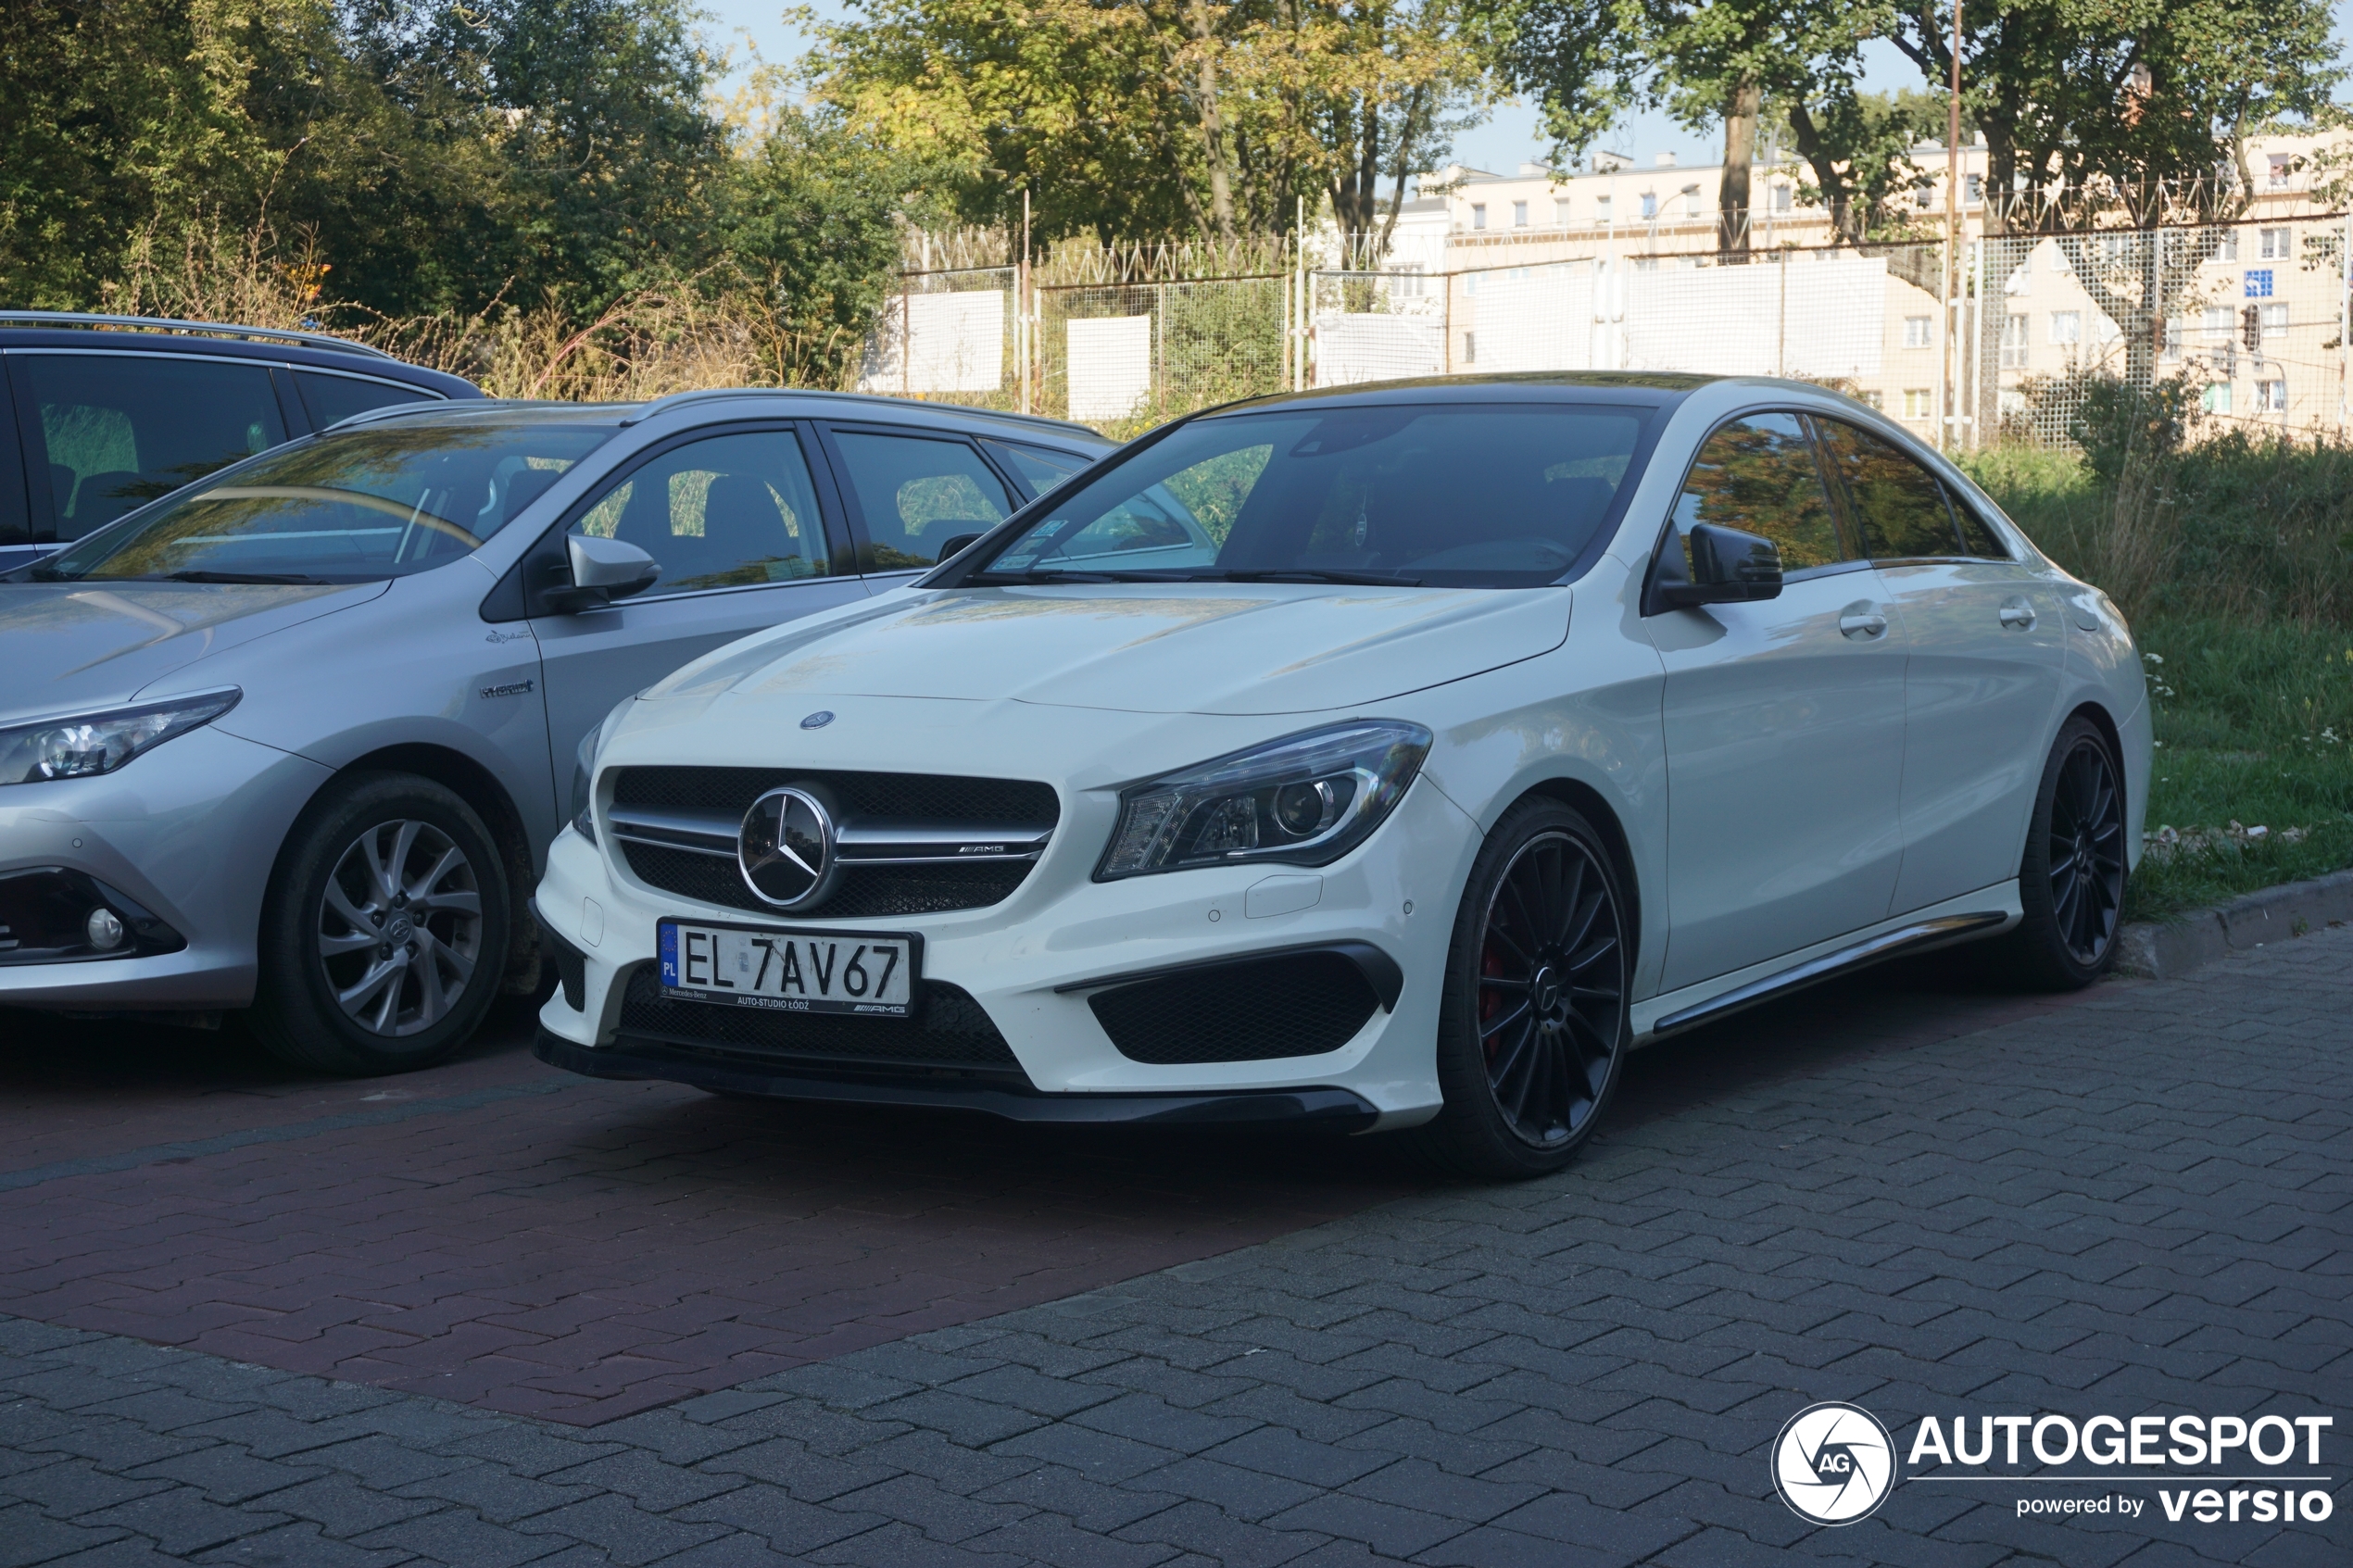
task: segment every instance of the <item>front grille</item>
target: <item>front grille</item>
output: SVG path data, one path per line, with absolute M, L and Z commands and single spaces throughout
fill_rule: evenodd
M 612 805 L 661 810 L 716 812 L 736 820 L 767 790 L 793 783 L 815 783 L 824 785 L 844 818 L 922 820 L 928 823 L 995 828 L 1009 822 L 1033 823 L 1047 832 L 1059 821 L 1059 802 L 1052 786 L 1038 782 L 922 774 L 642 765 L 615 771 Z M 1007 898 L 1026 878 L 1034 860 L 982 860 L 960 863 L 867 865 L 845 862 L 835 891 L 823 905 L 790 911 L 790 919 L 850 919 L 935 913 L 987 907 Z M 623 839 L 617 844 L 632 872 L 650 885 L 691 899 L 783 918 L 750 890 L 733 859 Z
M 1252 1060 L 1321 1054 L 1339 1049 L 1356 1035 L 1380 1003 L 1358 964 L 1339 953 L 1306 951 L 1190 970 L 1096 993 L 1088 1002 L 1115 1047 L 1129 1060 L 1159 1065 Z
M 969 994 L 950 984 L 919 981 L 912 1018 L 900 1019 L 784 1012 L 667 998 L 652 965 L 634 969 L 624 988 L 619 1033 L 772 1069 L 833 1073 L 879 1071 L 887 1073 L 950 1071 L 1017 1087 L 1028 1087 L 1027 1077 L 988 1014 Z

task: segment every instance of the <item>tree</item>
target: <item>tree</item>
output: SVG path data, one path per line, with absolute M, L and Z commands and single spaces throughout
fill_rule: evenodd
M 2059 246 L 2092 300 L 2123 332 L 2131 384 L 2151 385 L 2164 322 L 2196 288 L 2199 267 L 2219 242 L 2219 230 L 2157 232 L 2162 224 L 2215 224 L 2243 215 L 2254 193 L 2244 149 L 2248 133 L 2271 120 L 2319 112 L 2343 72 L 2334 64 L 2329 7 L 2320 0 L 2111 0 L 2094 7 L 2074 0 L 2009 0 L 1963 11 L 1963 98 L 1986 145 L 1984 233 L 2064 233 Z M 1893 40 L 1937 88 L 1951 79 L 1952 14 L 1927 4 L 1898 15 Z M 2133 243 L 2082 233 L 2090 203 L 2143 233 Z M 2003 314 L 1983 310 L 1980 355 L 1995 352 Z
M 1823 94 L 1818 103 L 1793 100 L 1782 108 L 1794 146 L 1812 174 L 1802 198 L 1827 210 L 1835 241 L 1849 244 L 1919 237 L 1915 220 L 1903 209 L 1903 198 L 1923 187 L 1926 173 L 1910 157 L 1911 149 L 1924 140 L 1940 139 L 1947 132 L 1945 106 L 1928 94 L 1907 90 L 1892 94 L 1862 93 L 1849 80 Z

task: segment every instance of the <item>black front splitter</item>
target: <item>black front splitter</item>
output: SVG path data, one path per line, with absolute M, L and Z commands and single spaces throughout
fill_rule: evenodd
M 714 1091 L 796 1100 L 973 1110 L 1020 1123 L 1076 1124 L 1224 1125 L 1280 1123 L 1311 1124 L 1342 1132 L 1363 1131 L 1378 1120 L 1378 1109 L 1353 1092 L 1335 1087 L 1172 1094 L 1047 1094 L 984 1085 L 938 1085 L 889 1079 L 800 1075 L 666 1047 L 658 1042 L 623 1036 L 610 1047 L 585 1047 L 542 1027 L 537 1033 L 534 1054 L 552 1066 L 589 1076 L 627 1080 L 668 1080 Z

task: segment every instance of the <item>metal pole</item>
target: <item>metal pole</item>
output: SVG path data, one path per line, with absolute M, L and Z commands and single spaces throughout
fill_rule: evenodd
M 902 370 L 902 395 L 912 395 L 912 285 L 910 281 L 902 276 L 902 340 L 901 350 Z
M 2339 323 L 2340 364 L 2340 403 L 2338 420 L 2340 439 L 2347 435 L 2348 421 L 2348 400 L 2353 398 L 2353 345 L 2348 344 L 2348 327 L 2353 325 L 2353 211 L 2347 211 L 2342 255 Z
M 1953 26 L 1948 119 L 1948 173 L 1946 201 L 1945 385 L 1947 406 L 1944 411 L 1944 432 L 1948 445 L 1957 445 L 1961 371 L 1954 338 L 1960 329 L 1958 267 L 1961 107 L 1961 65 L 1963 29 L 1963 0 L 1956 0 Z
M 1020 264 L 1017 272 L 1014 305 L 1016 323 L 1016 351 L 1019 357 L 1020 410 L 1026 414 L 1032 412 L 1030 321 L 1027 305 L 1030 291 L 1031 193 L 1025 187 Z
M 1305 248 L 1304 197 L 1295 197 L 1295 223 L 1294 306 L 1292 330 L 1292 391 L 1303 391 L 1307 383 L 1306 356 L 1308 336 L 1307 319 L 1308 273 Z
M 1982 236 L 1975 253 L 1974 281 L 1975 314 L 1971 321 L 1970 350 L 1975 376 L 1974 406 L 1981 417 L 1986 407 L 1986 366 L 1983 353 L 1984 325 L 1982 319 L 1986 307 L 1986 243 Z M 1970 428 L 1970 449 L 1978 449 L 1983 445 L 1982 423 L 1971 423 Z M 1997 374 L 1994 384 L 1996 402 L 1998 398 L 1999 383 Z

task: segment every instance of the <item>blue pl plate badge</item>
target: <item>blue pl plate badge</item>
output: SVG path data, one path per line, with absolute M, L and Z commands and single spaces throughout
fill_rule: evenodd
M 661 984 L 666 986 L 678 985 L 677 929 L 675 925 L 664 922 L 658 927 L 660 961 Z

